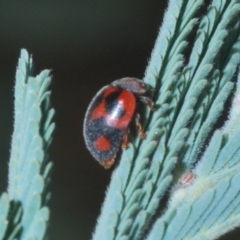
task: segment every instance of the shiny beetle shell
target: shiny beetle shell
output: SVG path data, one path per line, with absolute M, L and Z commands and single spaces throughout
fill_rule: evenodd
M 153 103 L 148 97 L 144 96 L 149 89 L 147 84 L 140 80 L 135 78 L 128 78 L 130 77 L 117 80 L 102 88 L 95 96 L 92 100 L 87 110 L 84 121 L 84 137 L 86 145 L 92 155 L 100 164 L 106 168 L 110 168 L 114 162 L 116 155 L 122 145 L 123 150 L 127 144 L 127 137 L 129 125 L 136 115 L 137 100 L 144 102 L 152 108 L 153 108 Z M 140 137 L 144 138 L 145 136 L 138 121 L 139 116 L 136 121 L 138 130 L 140 134 Z

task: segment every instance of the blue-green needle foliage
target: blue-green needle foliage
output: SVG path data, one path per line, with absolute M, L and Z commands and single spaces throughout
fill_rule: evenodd
M 8 186 L 7 193 L 2 194 L 0 201 L 0 239 L 8 240 L 13 239 L 35 239 L 39 240 L 44 239 L 49 215 L 49 211 L 47 205 L 49 198 L 48 185 L 50 180 L 49 175 L 52 165 L 48 158 L 47 151 L 51 142 L 54 125 L 52 121 L 54 111 L 51 107 L 49 86 L 51 82 L 50 70 L 43 71 L 35 77 L 32 76 L 32 58 L 23 48 L 19 60 L 16 75 L 15 91 L 14 114 L 14 130 L 12 138 L 11 154 L 10 158 L 9 167 Z
M 153 96 L 157 109 L 154 113 L 147 110 L 145 116 L 145 129 L 148 137 L 143 141 L 135 140 L 122 155 L 120 161 L 113 174 L 93 237 L 94 240 L 104 239 L 111 240 L 132 240 L 145 239 L 150 240 L 215 239 L 235 227 L 240 225 L 240 132 L 240 76 L 237 84 L 235 95 L 229 115 L 229 119 L 221 129 L 216 129 L 216 124 L 226 105 L 226 101 L 233 96 L 238 66 L 240 62 L 240 0 L 213 0 L 207 7 L 204 0 L 170 0 L 145 74 L 144 81 L 155 89 Z M 180 181 L 186 173 L 191 173 L 191 182 Z M 166 201 L 161 201 L 164 196 Z

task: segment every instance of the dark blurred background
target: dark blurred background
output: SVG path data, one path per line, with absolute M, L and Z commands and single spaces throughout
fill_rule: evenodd
M 56 127 L 53 144 L 51 150 L 51 158 L 54 163 L 54 169 L 52 177 L 52 185 L 51 218 L 49 232 L 51 240 L 61 240 L 90 239 L 93 230 L 103 201 L 106 188 L 109 182 L 112 170 L 104 170 L 90 155 L 84 145 L 82 134 L 82 128 L 85 111 L 94 94 L 103 86 L 118 78 L 129 76 L 142 78 L 155 41 L 166 5 L 166 1 L 154 0 L 91 1 L 87 0 L 17 1 L 1 1 L 0 6 L 0 156 L 0 192 L 6 191 L 7 181 L 7 172 L 13 121 L 13 91 L 16 66 L 21 48 L 26 48 L 33 56 L 35 64 L 35 73 L 37 74 L 44 69 L 53 69 L 52 100 L 56 113 L 55 119 Z

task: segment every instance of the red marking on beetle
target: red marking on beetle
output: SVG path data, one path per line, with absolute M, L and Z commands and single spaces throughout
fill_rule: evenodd
M 107 139 L 103 136 L 102 136 L 98 138 L 94 143 L 96 149 L 100 151 L 106 151 L 110 149 L 111 145 L 111 144 L 108 139 Z
M 110 87 L 106 89 L 103 95 L 103 98 L 105 98 L 109 96 L 111 94 L 118 91 L 118 88 L 116 87 Z
M 107 114 L 106 111 L 105 107 L 105 103 L 103 100 L 93 111 L 91 115 L 91 119 L 93 120 L 103 117 Z
M 106 116 L 106 121 L 108 125 L 117 129 L 123 129 L 127 128 L 135 112 L 136 104 L 136 100 L 134 95 L 130 92 L 126 90 L 122 90 L 122 91 L 118 97 L 118 102 L 117 106 L 112 114 Z M 117 119 L 117 115 L 120 110 L 120 109 L 124 110 L 124 114 L 122 117 L 118 118 Z
M 100 104 L 94 109 L 91 115 L 91 119 L 94 120 L 102 117 L 105 118 L 105 117 L 109 115 L 108 114 L 106 111 L 106 105 L 105 98 L 109 96 L 111 94 L 119 90 L 118 89 L 117 87 L 110 87 L 108 88 L 104 91 L 102 100 Z

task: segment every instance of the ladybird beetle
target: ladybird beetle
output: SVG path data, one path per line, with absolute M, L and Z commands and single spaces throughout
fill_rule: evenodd
M 128 128 L 131 121 L 135 119 L 136 126 L 139 133 L 140 138 L 145 138 L 145 134 L 142 129 L 140 122 L 140 115 L 136 112 L 137 102 L 140 101 L 148 105 L 153 111 L 154 105 L 152 101 L 149 97 L 145 96 L 149 89 L 148 85 L 139 79 L 127 77 L 114 81 L 110 84 L 102 88 L 96 95 L 91 102 L 87 110 L 84 121 L 84 137 L 87 148 L 95 159 L 105 168 L 109 168 L 113 165 L 117 153 L 120 147 L 124 150 L 127 146 L 129 128 Z

